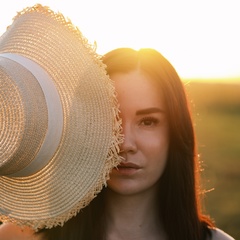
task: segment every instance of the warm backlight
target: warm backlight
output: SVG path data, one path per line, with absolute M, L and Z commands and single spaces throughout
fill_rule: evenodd
M 215 79 L 225 79 L 240 78 L 240 49 L 239 45 L 240 41 L 239 27 L 240 17 L 238 0 L 225 1 L 213 0 L 191 1 L 193 0 L 171 0 L 167 1 L 153 0 L 101 0 L 88 0 L 76 2 L 75 0 L 61 1 L 47 0 L 38 2 L 62 13 L 71 19 L 74 24 L 78 26 L 91 43 L 97 42 L 97 49 L 98 53 L 102 54 L 116 47 L 131 47 L 137 49 L 143 47 L 149 47 L 154 48 L 161 52 L 174 66 L 182 78 Z M 34 5 L 37 1 L 33 0 L 26 1 L 8 0 L 0 9 L 0 33 L 4 32 L 7 25 L 11 24 L 11 20 L 14 15 L 25 7 Z

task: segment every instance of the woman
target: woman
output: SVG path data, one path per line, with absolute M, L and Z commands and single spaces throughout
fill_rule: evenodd
M 94 200 L 75 217 L 70 220 L 62 227 L 58 227 L 48 230 L 42 230 L 34 237 L 51 240 L 74 239 L 94 240 L 143 239 L 153 240 L 157 239 L 170 240 L 227 240 L 232 238 L 220 230 L 215 229 L 211 219 L 202 213 L 201 204 L 202 193 L 199 184 L 199 173 L 198 158 L 192 121 L 187 100 L 181 80 L 172 66 L 160 53 L 152 49 L 144 49 L 137 51 L 126 48 L 113 50 L 103 57 L 103 61 L 107 66 L 107 71 L 115 85 L 123 123 L 124 142 L 121 146 L 122 163 L 116 168 L 112 170 L 107 188 L 103 189 Z

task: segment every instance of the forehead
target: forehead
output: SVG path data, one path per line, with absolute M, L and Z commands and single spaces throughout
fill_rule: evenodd
M 160 107 L 163 108 L 164 106 L 163 101 L 162 90 L 157 82 L 144 72 L 137 70 L 126 73 L 117 73 L 110 76 L 114 82 L 116 88 L 117 96 L 120 104 L 120 108 L 122 104 L 130 105 L 136 108 Z

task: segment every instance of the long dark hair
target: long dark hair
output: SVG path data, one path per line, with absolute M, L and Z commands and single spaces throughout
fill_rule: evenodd
M 169 61 L 158 52 L 152 49 L 142 49 L 138 51 L 128 48 L 121 48 L 112 51 L 103 56 L 103 61 L 106 65 L 107 72 L 110 76 L 114 73 L 126 73 L 139 68 L 150 76 L 154 80 L 158 82 L 164 96 L 169 124 L 169 137 L 170 141 L 167 164 L 164 172 L 159 184 L 159 214 L 162 220 L 163 225 L 169 240 L 205 240 L 210 233 L 209 229 L 213 224 L 210 219 L 202 213 L 201 200 L 202 193 L 200 188 L 199 177 L 199 165 L 194 132 L 189 106 L 182 81 Z M 93 201 L 74 218 L 68 221 L 64 226 L 49 230 L 45 233 L 49 240 L 54 239 L 61 239 L 76 240 L 74 239 L 88 240 L 95 239 L 104 240 L 104 189 Z

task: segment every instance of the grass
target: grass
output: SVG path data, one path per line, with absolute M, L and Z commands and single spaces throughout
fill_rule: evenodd
M 240 85 L 234 84 L 198 83 L 194 81 L 186 84 L 187 93 L 191 101 L 191 105 L 195 127 L 199 153 L 203 168 L 202 175 L 203 185 L 206 190 L 215 189 L 206 193 L 205 200 L 206 210 L 215 221 L 217 226 L 231 235 L 236 239 L 240 239 Z

